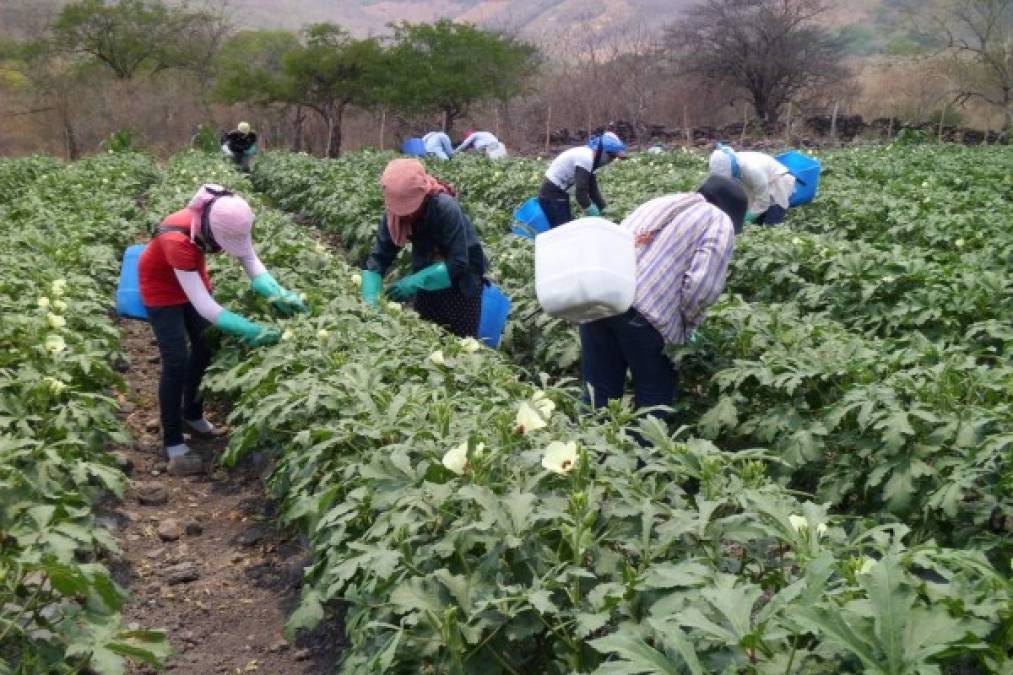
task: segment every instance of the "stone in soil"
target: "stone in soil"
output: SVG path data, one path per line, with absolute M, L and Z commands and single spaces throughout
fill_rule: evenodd
M 136 485 L 136 495 L 138 500 L 142 505 L 155 506 L 167 504 L 168 498 L 168 492 L 163 484 L 155 482 L 148 482 L 144 483 L 140 483 Z
M 160 420 L 157 418 L 151 418 L 145 422 L 145 429 L 150 432 L 155 432 L 159 430 L 160 426 Z
M 200 578 L 200 572 L 197 566 L 194 562 L 187 561 L 165 568 L 164 572 L 169 585 L 174 585 L 191 582 Z
M 293 653 L 293 658 L 297 661 L 305 661 L 310 659 L 312 655 L 310 649 L 306 648 L 302 648 Z
M 279 639 L 270 645 L 269 652 L 274 653 L 285 651 L 290 647 L 287 641 L 283 639 Z
M 242 546 L 252 546 L 262 540 L 266 533 L 266 528 L 262 526 L 259 525 L 252 527 L 241 533 L 235 538 L 235 543 L 236 543 Z
M 160 539 L 164 541 L 174 541 L 179 539 L 182 535 L 182 529 L 178 521 L 171 518 L 167 518 L 160 523 L 157 529 L 157 533 Z
M 198 536 L 202 534 L 204 529 L 202 524 L 195 520 L 191 520 L 186 522 L 184 529 L 186 535 L 191 536 Z

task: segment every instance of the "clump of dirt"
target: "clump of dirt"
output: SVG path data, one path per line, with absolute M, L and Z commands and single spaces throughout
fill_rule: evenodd
M 148 325 L 126 320 L 122 325 L 124 347 L 129 363 L 124 374 L 130 389 L 121 401 L 125 423 L 134 441 L 131 446 L 119 449 L 121 461 L 129 468 L 132 483 L 123 502 L 104 515 L 120 542 L 123 556 L 111 565 L 118 581 L 133 595 L 124 611 L 125 624 L 165 629 L 176 653 L 167 665 L 170 672 L 199 674 L 260 672 L 275 675 L 312 675 L 332 672 L 345 641 L 340 616 L 327 621 L 315 632 L 304 634 L 291 646 L 281 635 L 286 618 L 298 601 L 302 571 L 310 559 L 297 535 L 274 527 L 274 506 L 263 490 L 264 462 L 250 461 L 234 469 L 223 469 L 214 461 L 227 444 L 224 438 L 188 441 L 212 467 L 205 476 L 177 477 L 166 474 L 158 421 L 157 387 L 160 367 L 158 352 Z M 211 413 L 209 418 L 220 423 L 224 416 Z M 135 669 L 137 673 L 155 672 L 143 666 Z

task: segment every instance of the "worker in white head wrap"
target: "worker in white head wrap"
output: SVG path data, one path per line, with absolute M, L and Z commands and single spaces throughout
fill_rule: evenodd
M 717 148 L 711 155 L 709 161 L 709 174 L 740 180 L 747 194 L 749 215 L 746 220 L 765 225 L 774 225 L 782 222 L 789 207 L 789 200 L 795 188 L 796 179 L 789 171 L 786 166 L 767 154 L 756 152 L 737 152 L 722 144 L 718 144 Z

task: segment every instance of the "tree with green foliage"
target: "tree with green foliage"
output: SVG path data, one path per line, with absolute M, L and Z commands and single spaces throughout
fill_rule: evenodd
M 52 29 L 52 40 L 54 47 L 91 58 L 104 65 L 119 79 L 129 80 L 144 72 L 157 72 L 173 68 L 190 69 L 204 73 L 228 28 L 223 16 L 209 11 L 191 9 L 186 5 L 170 6 L 160 0 L 117 0 L 112 5 L 102 0 L 77 0 L 66 5 L 57 16 Z
M 506 101 L 524 92 L 539 65 L 538 51 L 534 46 L 501 33 L 482 30 L 470 24 L 442 20 L 432 24 L 413 24 L 405 22 L 392 26 L 394 33 L 390 56 L 390 88 L 386 91 L 391 106 L 406 112 L 443 113 L 443 129 L 449 133 L 455 120 L 467 113 L 473 104 L 490 100 Z
M 333 24 L 320 22 L 305 29 L 305 44 L 284 54 L 282 60 L 285 79 L 284 92 L 292 94 L 292 102 L 301 104 L 318 114 L 328 129 L 327 157 L 339 157 L 341 148 L 343 116 L 349 105 L 369 106 L 376 102 L 386 70 L 386 57 L 383 47 L 376 38 L 353 39 L 348 32 Z
M 292 148 L 298 151 L 302 149 L 302 129 L 306 111 L 301 103 L 292 78 L 285 71 L 284 58 L 302 47 L 298 35 L 287 31 L 242 31 L 226 40 L 216 60 L 217 77 L 215 91 L 215 98 L 229 104 L 243 103 L 257 106 L 281 108 L 284 113 L 294 112 Z

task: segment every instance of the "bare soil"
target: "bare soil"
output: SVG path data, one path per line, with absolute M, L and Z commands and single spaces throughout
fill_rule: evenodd
M 176 477 L 166 474 L 158 421 L 157 389 L 160 363 L 150 327 L 139 321 L 122 322 L 124 348 L 129 360 L 125 374 L 129 391 L 122 401 L 124 421 L 135 442 L 119 451 L 132 463 L 131 484 L 124 501 L 106 512 L 122 546 L 122 557 L 112 564 L 117 579 L 133 596 L 124 612 L 126 624 L 165 629 L 175 652 L 168 665 L 169 672 L 199 675 L 219 673 L 267 673 L 271 675 L 312 675 L 332 672 L 345 640 L 340 618 L 327 620 L 317 631 L 302 635 L 292 646 L 281 637 L 285 620 L 298 601 L 302 570 L 310 560 L 297 534 L 279 530 L 273 523 L 273 504 L 265 495 L 262 478 L 266 470 L 263 461 L 250 461 L 233 469 L 223 469 L 214 460 L 225 448 L 225 439 L 189 439 L 190 445 L 201 452 L 212 468 L 204 476 Z M 138 496 L 164 486 L 167 498 L 163 504 L 140 504 Z M 170 577 L 182 570 L 195 580 L 181 582 Z M 182 532 L 177 540 L 172 537 L 170 521 L 175 520 Z M 220 425 L 224 416 L 211 412 L 208 417 Z M 143 666 L 133 670 L 137 673 L 155 672 Z

